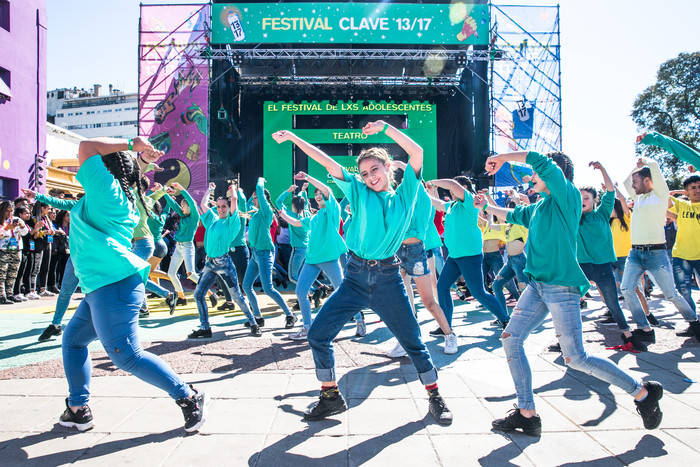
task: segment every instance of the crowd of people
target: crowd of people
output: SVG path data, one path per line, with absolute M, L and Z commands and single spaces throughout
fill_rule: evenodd
M 659 325 L 644 297 L 648 284 L 654 283 L 689 325 L 676 334 L 700 340 L 700 328 L 691 291 L 700 274 L 700 176 L 692 174 L 683 181 L 684 190 L 671 193 L 656 161 L 641 157 L 623 184 L 630 197 L 625 197 L 599 161 L 589 163 L 602 177 L 602 189 L 575 186 L 572 160 L 563 153 L 518 152 L 488 157 L 485 170 L 493 176 L 507 161 L 528 164 L 534 170 L 524 189 L 507 191 L 499 203 L 465 176 L 423 181 L 423 149 L 400 130 L 381 120 L 368 123 L 361 131 L 366 135 L 385 134 L 408 154 L 408 162 L 393 160 L 384 148 L 364 149 L 358 156 L 355 176 L 318 148 L 285 129 L 271 135 L 278 144 L 291 143 L 324 168 L 344 197 L 339 202 L 330 186 L 302 171 L 294 175 L 294 183 L 274 201 L 260 177 L 250 198 L 236 184 L 226 187 L 225 196 L 214 200 L 216 185 L 212 183 L 199 203 L 178 183 L 165 187 L 150 182 L 143 174 L 156 168 L 162 153 L 141 137 L 130 140 L 99 138 L 80 143 L 78 178 L 86 192 L 82 199 L 38 194 L 28 189 L 17 200 L 0 204 L 3 227 L 0 243 L 0 303 L 11 303 L 59 292 L 54 318 L 38 340 L 46 340 L 63 333 L 63 359 L 70 390 L 60 424 L 84 430 L 93 426 L 89 407 L 90 363 L 86 345 L 98 338 L 116 365 L 169 393 L 184 412 L 186 431 L 196 431 L 206 419 L 207 395 L 187 385 L 165 362 L 141 348 L 137 337 L 138 321 L 148 316 L 146 291 L 164 299 L 171 314 L 188 302 L 180 279 L 186 277 L 196 285 L 194 296 L 200 324 L 187 338 L 212 338 L 207 302 L 221 310 L 240 308 L 252 336 L 260 337 L 266 324 L 253 288 L 257 282 L 284 314 L 290 339 L 309 342 L 321 387 L 319 399 L 303 416 L 308 420 L 319 420 L 348 410 L 337 385 L 333 341 L 345 325 L 354 319 L 359 338 L 368 331 L 364 313 L 371 309 L 397 340 L 389 356 L 409 356 L 428 394 L 429 411 L 439 424 L 452 424 L 453 416 L 438 390 L 438 373 L 418 327 L 414 289 L 438 326 L 429 335 L 445 338 L 444 353 L 456 354 L 460 345 L 452 327 L 455 298 L 470 295 L 495 317 L 516 390 L 517 406 L 507 417 L 493 421 L 494 429 L 540 436 L 542 425 L 534 404 L 531 372 L 522 344 L 550 314 L 565 363 L 620 387 L 632 396 L 646 429 L 658 428 L 663 415 L 658 404 L 664 392 L 660 383 L 640 380 L 608 359 L 589 354 L 583 347 L 581 310 L 593 284 L 608 310 L 600 324 L 618 326 L 621 350 L 644 351 L 657 340 L 653 326 Z M 658 146 L 693 166 L 700 166 L 700 155 L 676 140 L 654 133 L 640 135 L 638 143 Z M 78 286 L 86 295 L 66 327 L 61 326 L 68 302 Z M 277 287 L 294 283 L 297 303 L 290 308 Z M 674 225 L 675 240 L 669 249 L 667 225 Z M 623 312 L 621 300 L 630 311 L 634 330 Z M 172 293 L 159 282 L 171 281 Z

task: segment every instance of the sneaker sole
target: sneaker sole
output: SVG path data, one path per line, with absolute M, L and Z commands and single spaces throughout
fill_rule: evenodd
M 94 421 L 89 421 L 91 422 L 81 424 L 73 422 L 68 422 L 59 420 L 59 425 L 69 428 L 76 428 L 78 431 L 83 432 L 91 429 L 95 426 Z
M 314 417 L 307 417 L 306 413 L 305 415 L 304 413 L 303 419 L 309 421 L 316 421 L 325 419 L 332 416 L 340 414 L 348 410 L 347 404 L 344 404 L 343 406 L 339 408 L 321 415 Z
M 195 425 L 189 428 L 185 428 L 185 431 L 189 433 L 197 431 L 201 426 L 205 423 L 208 411 L 209 397 L 208 393 L 203 393 L 202 413 L 202 417 L 200 421 Z

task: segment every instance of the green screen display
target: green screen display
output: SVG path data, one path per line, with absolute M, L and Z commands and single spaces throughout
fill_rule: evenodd
M 390 155 L 397 153 L 398 146 L 392 139 L 383 134 L 368 136 L 362 134 L 361 128 L 347 129 L 311 128 L 303 129 L 295 128 L 295 118 L 303 115 L 322 116 L 364 116 L 364 122 L 399 116 L 407 128 L 401 128 L 407 135 L 423 148 L 424 154 L 423 178 L 427 180 L 437 178 L 436 105 L 422 101 L 412 101 L 399 104 L 393 102 L 377 101 L 365 101 L 370 105 L 365 105 L 361 102 L 340 101 L 334 106 L 328 101 L 306 101 L 299 103 L 265 101 L 263 105 L 263 124 L 264 128 L 263 147 L 263 172 L 267 187 L 274 199 L 293 183 L 294 168 L 293 145 L 289 141 L 278 145 L 270 135 L 279 130 L 290 130 L 303 139 L 313 145 L 335 145 L 324 147 L 337 148 L 337 151 L 323 150 L 351 173 L 357 173 L 355 160 L 360 149 L 354 150 L 352 155 L 347 154 L 347 145 L 370 147 L 374 145 L 386 147 Z M 324 182 L 332 188 L 336 197 L 343 198 L 342 193 L 324 168 L 312 160 L 308 160 L 308 174 Z

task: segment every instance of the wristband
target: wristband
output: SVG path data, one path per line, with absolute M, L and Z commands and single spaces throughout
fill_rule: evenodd
M 386 130 L 388 129 L 389 125 L 388 123 L 385 123 L 382 129 L 382 130 L 379 131 L 379 133 L 384 134 L 386 134 Z
M 134 140 L 130 139 L 128 141 L 128 149 L 131 151 L 133 151 L 133 141 Z
M 486 213 L 489 206 L 488 203 L 486 204 L 482 207 L 483 212 Z

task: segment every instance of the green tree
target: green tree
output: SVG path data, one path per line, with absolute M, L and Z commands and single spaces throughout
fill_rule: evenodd
M 682 53 L 677 57 L 663 63 L 658 70 L 656 82 L 639 94 L 635 100 L 631 115 L 640 132 L 655 131 L 678 140 L 697 150 L 700 146 L 700 52 Z M 686 164 L 663 150 L 652 146 L 639 145 L 637 149 L 638 153 L 653 158 L 658 161 L 664 174 L 668 177 L 669 186 L 680 186 L 683 170 Z

